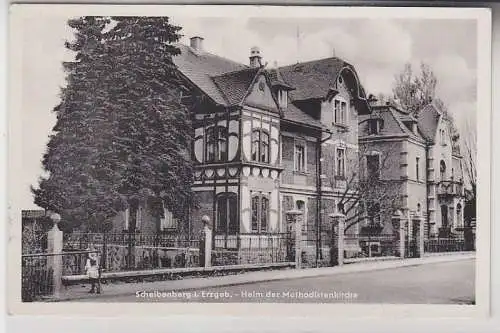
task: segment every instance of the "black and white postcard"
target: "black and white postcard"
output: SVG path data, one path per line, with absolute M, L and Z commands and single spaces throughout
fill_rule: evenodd
M 10 193 L 9 249 L 9 308 L 13 313 L 119 315 L 131 313 L 184 314 L 189 313 L 249 315 L 254 314 L 372 316 L 396 315 L 473 316 L 488 314 L 489 295 L 491 34 L 491 16 L 487 9 L 237 6 L 110 6 L 18 5 L 11 8 L 9 189 Z

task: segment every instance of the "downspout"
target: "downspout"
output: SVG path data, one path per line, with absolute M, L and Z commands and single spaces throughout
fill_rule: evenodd
M 429 178 L 429 145 L 427 141 L 425 146 L 426 160 L 426 188 L 426 204 L 427 210 L 426 208 L 427 220 L 427 235 L 424 236 L 428 238 L 430 237 L 431 227 L 430 216 L 429 199 L 428 201 L 429 193 L 429 185 L 430 187 Z
M 318 194 L 317 207 L 316 232 L 316 267 L 319 267 L 319 260 L 322 259 L 321 244 L 321 229 L 323 217 L 322 206 L 322 177 L 321 179 L 322 171 L 322 144 L 327 141 L 330 140 L 333 134 L 331 131 L 327 131 L 328 137 L 324 139 L 322 137 L 323 130 L 319 135 L 317 142 L 316 152 L 317 176 L 317 190 Z

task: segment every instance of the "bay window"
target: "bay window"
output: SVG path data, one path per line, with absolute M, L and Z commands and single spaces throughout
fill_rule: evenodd
M 252 161 L 260 162 L 265 163 L 269 163 L 270 147 L 270 140 L 269 135 L 265 130 L 259 129 L 261 130 L 254 130 L 252 134 Z
M 205 152 L 205 162 L 222 162 L 227 160 L 227 128 L 219 126 L 215 126 L 206 129 L 206 136 L 205 143 L 206 141 Z

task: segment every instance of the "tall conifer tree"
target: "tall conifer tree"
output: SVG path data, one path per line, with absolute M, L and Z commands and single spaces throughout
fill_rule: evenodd
M 171 57 L 180 51 L 170 44 L 178 40 L 180 28 L 170 25 L 167 18 L 127 17 L 123 18 L 84 17 L 68 21 L 69 26 L 75 29 L 75 40 L 66 44 L 67 48 L 77 53 L 74 61 L 63 64 L 67 73 L 67 87 L 62 90 L 60 103 L 55 109 L 57 121 L 42 163 L 49 176 L 40 180 L 39 188 L 33 189 L 36 203 L 42 207 L 60 212 L 66 220 L 85 222 L 91 230 L 101 230 L 106 223 L 121 210 L 131 207 L 132 227 L 138 205 L 147 200 L 159 208 L 162 201 L 178 217 L 183 217 L 191 202 L 191 192 L 192 172 L 188 149 L 190 141 L 191 129 L 188 113 L 180 102 L 180 83 Z M 156 214 L 161 214 L 161 209 L 156 209 Z

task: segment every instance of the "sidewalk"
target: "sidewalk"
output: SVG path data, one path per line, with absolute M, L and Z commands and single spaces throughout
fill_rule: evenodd
M 104 284 L 100 295 L 88 294 L 89 286 L 80 284 L 72 286 L 68 286 L 64 288 L 59 299 L 51 301 L 69 301 L 78 299 L 91 298 L 103 301 L 107 298 L 118 296 L 133 295 L 138 291 L 161 291 L 203 289 L 215 287 L 228 286 L 280 280 L 296 279 L 323 276 L 388 269 L 461 260 L 470 260 L 475 258 L 475 252 L 459 252 L 459 253 L 435 255 L 427 255 L 422 258 L 413 258 L 403 259 L 359 262 L 348 264 L 341 266 L 318 268 L 298 269 L 290 269 L 267 271 L 257 271 L 240 274 L 215 277 L 195 278 L 188 278 L 181 280 L 173 280 L 152 282 L 130 283 L 114 283 Z

